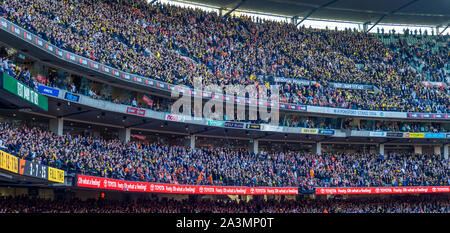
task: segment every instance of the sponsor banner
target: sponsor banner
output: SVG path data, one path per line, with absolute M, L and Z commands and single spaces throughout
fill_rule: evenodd
M 57 89 L 48 87 L 43 85 L 39 85 L 38 90 L 39 93 L 49 95 L 54 97 L 58 97 L 59 93 L 59 90 Z
M 408 138 L 424 138 L 425 136 L 425 134 L 423 133 L 405 133 L 404 132 L 403 137 Z
M 130 137 L 139 139 L 140 140 L 146 140 L 146 136 L 141 135 L 131 134 Z
M 7 22 L 3 19 L 0 19 L 1 25 L 2 27 L 7 28 L 8 26 Z
M 351 130 L 350 135 L 350 136 L 365 137 L 366 137 L 370 136 L 370 132 L 368 131 L 367 131 Z
M 447 133 L 446 138 L 450 138 L 450 134 L 448 134 Z
M 443 82 L 433 82 L 423 81 L 422 83 L 426 86 L 431 86 L 436 87 L 447 88 L 447 85 Z
M 261 129 L 261 125 L 257 124 L 246 124 L 246 128 L 248 129 L 252 129 L 259 130 Z
M 387 132 L 386 135 L 386 137 L 403 137 L 403 133 L 389 132 Z
M 26 160 L 20 159 L 19 166 L 19 174 L 33 177 L 48 180 L 48 167 L 45 165 L 40 164 L 36 163 Z
M 369 134 L 369 136 L 374 137 L 386 137 L 387 133 L 385 132 L 375 132 L 371 131 Z
M 145 110 L 143 109 L 141 109 L 133 107 L 127 107 L 126 113 L 135 115 L 144 116 L 145 114 Z
M 211 126 L 215 126 L 222 127 L 224 126 L 224 122 L 223 121 L 211 120 L 207 120 L 207 125 Z
M 407 113 L 407 117 L 409 118 L 420 119 L 450 119 L 450 117 L 448 114 L 444 113 Z
M 185 121 L 185 117 L 180 115 L 168 114 L 166 114 L 165 120 L 180 122 L 184 122 Z
M 305 105 L 301 105 L 297 106 L 297 109 L 295 110 L 302 111 L 307 111 L 307 106 Z
M 190 185 L 181 185 L 171 184 L 153 183 L 129 181 L 118 180 L 106 178 L 81 175 L 77 175 L 77 186 L 80 187 L 100 189 L 122 191 L 139 192 L 162 193 L 185 194 L 203 194 L 226 195 L 298 195 L 298 188 L 292 187 L 245 187 L 223 186 Z
M 364 90 L 373 90 L 374 88 L 374 86 L 373 85 L 357 84 L 337 83 L 328 83 L 328 86 L 335 88 L 343 89 L 347 89 Z
M 428 187 L 356 187 L 334 188 L 315 188 L 316 195 L 329 195 L 333 194 L 333 195 L 356 194 L 399 194 L 422 193 L 450 193 L 450 186 L 430 186 Z
M 224 122 L 224 126 L 226 127 L 235 128 L 244 128 L 244 123 L 232 122 Z
M 17 157 L 5 152 L 0 150 L 0 169 L 3 169 L 9 171 L 9 172 L 18 173 L 18 166 L 19 160 Z
M 376 111 L 358 110 L 346 109 L 332 108 L 331 111 L 335 114 L 347 115 L 360 116 L 366 116 L 379 117 L 383 117 L 384 115 L 384 113 L 380 111 Z
M 324 129 L 319 129 L 318 134 L 325 135 L 334 135 L 335 133 L 335 131 L 334 130 Z
M 48 111 L 48 98 L 25 85 L 15 79 L 4 73 L 0 76 L 2 76 L 2 87 L 6 90 L 12 93 L 45 110 Z
M 261 130 L 263 131 L 267 131 L 282 132 L 283 130 L 284 129 L 280 126 L 276 126 L 267 124 L 262 124 L 261 126 Z
M 318 134 L 318 130 L 319 131 L 317 128 L 301 128 L 301 131 L 299 131 L 303 134 Z
M 424 134 L 425 138 L 444 138 L 447 136 L 443 133 L 426 133 Z
M 80 96 L 69 92 L 66 92 L 64 98 L 67 100 L 75 102 L 79 102 L 80 100 Z
M 308 106 L 307 108 L 307 112 L 325 114 L 346 115 L 354 116 L 369 117 L 395 118 L 406 118 L 407 113 L 401 112 L 391 112 L 383 111 L 361 110 L 348 109 L 338 108 L 323 107 L 315 106 Z
M 63 170 L 57 169 L 52 167 L 48 167 L 48 180 L 51 181 L 59 183 L 64 183 L 64 180 L 65 174 Z
M 311 85 L 315 83 L 317 83 L 307 80 L 297 79 L 281 77 L 273 77 L 274 81 L 274 82 L 279 83 L 292 83 L 304 85 Z

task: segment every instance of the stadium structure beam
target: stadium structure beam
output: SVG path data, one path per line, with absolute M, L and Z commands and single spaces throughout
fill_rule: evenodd
M 312 10 L 299 22 L 295 25 L 297 26 L 299 25 L 305 20 L 318 10 L 319 10 L 330 5 L 335 3 L 340 0 L 333 0 L 331 1 L 326 3 L 320 6 L 319 7 Z
M 386 13 L 377 20 L 373 26 L 368 29 L 366 33 L 370 32 L 371 30 L 372 29 L 384 19 L 385 17 L 390 15 L 410 5 L 420 0 L 413 0 L 411 1 L 410 1 L 403 5 L 398 8 L 395 9 L 387 13 Z
M 223 19 L 225 19 L 233 12 L 241 6 L 246 0 L 241 0 L 239 4 L 234 7 L 233 9 L 226 13 L 223 17 Z
M 142 123 L 132 124 L 134 125 L 123 126 L 126 128 L 132 128 L 144 125 L 151 122 L 147 122 L 147 120 L 145 119 L 143 119 Z
M 191 133 L 196 135 L 208 132 L 210 129 L 208 127 L 204 127 L 203 130 L 201 130 Z
M 68 114 L 61 116 L 64 118 L 74 116 L 80 114 L 91 112 L 93 110 L 84 110 L 86 111 L 82 111 Z
M 439 34 L 440 35 L 442 35 L 444 31 L 445 31 L 449 28 L 450 24 L 450 23 L 448 24 L 447 25 Z
M 275 135 L 275 133 L 268 133 L 266 136 L 265 134 L 259 137 L 254 137 L 254 139 L 259 140 L 259 139 L 263 139 L 269 136 Z

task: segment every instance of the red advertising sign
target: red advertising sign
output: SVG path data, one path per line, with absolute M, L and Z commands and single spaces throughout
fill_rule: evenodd
M 141 116 L 145 116 L 145 111 L 146 110 L 137 108 L 131 107 L 127 107 L 127 113 Z
M 143 192 L 165 193 L 182 194 L 205 194 L 228 195 L 234 194 L 237 195 L 294 195 L 298 194 L 298 189 L 294 187 L 245 187 L 223 186 L 192 185 L 179 185 L 173 184 L 151 183 L 143 182 L 125 181 L 106 178 L 81 175 L 77 175 L 77 186 L 80 187 L 120 191 Z
M 423 193 L 450 193 L 450 186 L 430 186 L 428 187 L 356 187 L 334 188 L 316 188 L 316 195 L 326 195 L 331 194 L 335 195 L 354 194 L 400 194 Z
M 185 118 L 184 120 L 184 116 L 169 114 L 166 115 L 166 120 L 181 122 L 184 122 Z
M 146 136 L 139 135 L 133 134 L 129 135 L 134 138 L 136 138 L 140 140 L 146 140 Z

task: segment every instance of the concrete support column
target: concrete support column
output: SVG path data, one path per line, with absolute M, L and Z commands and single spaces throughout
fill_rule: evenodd
M 190 148 L 194 149 L 195 147 L 195 135 L 191 135 L 190 138 Z
M 422 146 L 414 146 L 414 153 L 417 154 L 422 154 Z
M 385 150 L 384 146 L 386 145 L 382 144 L 379 144 L 379 154 L 381 155 L 385 155 L 385 151 L 384 148 Z
M 128 143 L 130 141 L 131 129 L 129 128 L 121 128 L 123 129 L 119 129 L 119 139 L 124 143 Z
M 257 140 L 253 139 L 249 144 L 249 151 L 255 153 L 255 154 L 259 153 L 259 140 Z
M 352 125 L 352 129 L 354 129 L 358 130 L 358 129 L 360 125 L 360 119 L 359 118 L 355 118 L 354 120 L 353 118 Z
M 323 154 L 322 153 L 321 142 L 315 142 L 317 143 L 313 145 L 312 151 L 313 153 L 317 153 L 319 155 Z
M 365 34 L 368 30 L 368 23 L 364 23 L 363 26 L 363 31 Z
M 434 146 L 434 154 L 437 155 L 441 155 L 441 146 Z
M 436 26 L 435 31 L 436 31 L 436 35 L 439 35 L 440 31 L 440 27 L 438 26 Z
M 50 119 L 49 124 L 50 131 L 58 135 L 58 136 L 62 136 L 63 134 L 63 127 L 64 119 L 61 117 L 56 118 L 58 119 Z
M 190 144 L 189 145 L 191 149 L 194 149 L 195 147 L 196 138 L 195 135 L 190 135 L 189 139 L 190 137 Z
M 291 19 L 291 23 L 295 25 L 297 25 L 298 21 L 298 17 L 292 17 Z
M 223 15 L 223 8 L 219 8 L 219 16 L 222 17 Z
M 443 149 L 444 153 L 443 154 L 445 159 L 448 159 L 449 157 L 449 150 L 450 144 L 446 144 L 448 145 L 444 145 L 444 151 Z

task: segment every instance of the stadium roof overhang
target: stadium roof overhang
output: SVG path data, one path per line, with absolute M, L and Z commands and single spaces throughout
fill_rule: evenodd
M 382 0 L 372 1 L 350 0 L 244 0 L 189 0 L 183 2 L 190 2 L 230 10 L 234 9 L 238 6 L 237 10 L 246 11 L 258 12 L 289 17 L 296 17 L 300 20 L 308 18 L 334 20 L 339 21 L 354 22 L 374 24 L 378 23 L 387 24 L 398 24 L 421 25 L 439 26 L 446 27 L 450 22 L 450 1 L 446 0 Z

